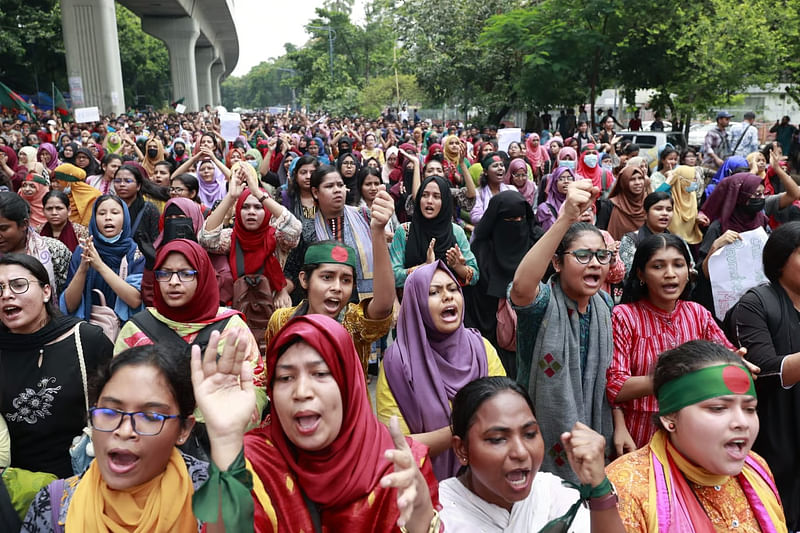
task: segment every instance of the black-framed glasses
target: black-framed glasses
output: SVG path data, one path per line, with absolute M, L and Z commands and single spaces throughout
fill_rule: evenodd
M 187 189 L 180 187 L 170 187 L 168 190 L 169 193 L 181 194 L 182 193 Z
M 182 415 L 167 415 L 155 412 L 126 412 L 113 408 L 91 407 L 89 411 L 90 418 L 93 429 L 104 432 L 111 432 L 117 430 L 121 425 L 125 416 L 130 416 L 133 431 L 141 436 L 154 436 L 159 434 L 162 430 L 167 420 L 172 419 L 183 419 Z
M 35 281 L 28 280 L 27 278 L 22 277 L 20 278 L 16 278 L 9 280 L 7 284 L 0 283 L 0 295 L 1 297 L 4 293 L 7 286 L 13 294 L 22 294 L 28 291 L 29 287 L 31 283 L 39 283 L 40 285 L 44 285 L 37 280 Z
M 190 282 L 196 279 L 197 274 L 197 270 L 183 270 L 179 271 L 159 270 L 154 271 L 155 279 L 160 282 L 164 282 L 171 281 L 176 273 L 180 282 Z
M 564 252 L 564 254 L 572 254 L 578 262 L 582 264 L 589 264 L 594 256 L 600 264 L 608 264 L 610 261 L 613 254 L 610 250 L 604 249 L 600 249 L 595 251 L 587 249 L 578 249 L 576 250 Z

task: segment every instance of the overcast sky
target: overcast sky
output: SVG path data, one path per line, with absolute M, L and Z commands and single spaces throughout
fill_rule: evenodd
M 247 74 L 251 68 L 263 61 L 283 55 L 285 43 L 289 42 L 298 46 L 304 44 L 309 37 L 303 28 L 315 14 L 315 8 L 323 6 L 322 0 L 234 0 L 234 5 L 239 43 L 239 59 L 232 75 L 239 76 Z M 363 0 L 355 0 L 352 18 L 357 22 L 364 21 Z

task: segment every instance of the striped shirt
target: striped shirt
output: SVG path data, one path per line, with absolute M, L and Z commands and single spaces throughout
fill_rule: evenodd
M 722 344 L 730 349 L 734 349 L 707 309 L 694 302 L 679 300 L 671 313 L 658 309 L 645 299 L 633 303 L 618 305 L 612 311 L 612 321 L 614 345 L 613 361 L 607 371 L 607 397 L 613 405 L 621 388 L 630 377 L 652 375 L 660 353 L 692 340 L 706 340 Z M 649 395 L 625 402 L 621 406 L 625 411 L 626 425 L 638 448 L 646 445 L 656 430 L 651 416 L 659 410 L 655 396 Z

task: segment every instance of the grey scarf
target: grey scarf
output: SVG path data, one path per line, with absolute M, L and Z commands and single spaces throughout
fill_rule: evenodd
M 575 303 L 564 294 L 557 276 L 550 280 L 551 297 L 535 342 L 529 384 L 529 393 L 533 400 L 545 445 L 545 452 L 542 470 L 553 473 L 564 479 L 580 483 L 570 466 L 560 438 L 561 433 L 570 431 L 576 421 L 580 421 L 604 436 L 606 440 L 606 458 L 612 447 L 613 427 L 611 409 L 606 397 L 606 370 L 612 361 L 613 349 L 611 313 L 608 305 L 600 294 L 593 295 L 590 301 L 589 345 L 585 368 L 581 371 L 579 314 Z

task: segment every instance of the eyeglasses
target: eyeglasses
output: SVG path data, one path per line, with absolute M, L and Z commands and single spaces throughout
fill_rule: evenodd
M 0 282 L 0 295 L 1 297 L 4 293 L 7 286 L 13 294 L 22 294 L 28 291 L 29 287 L 31 283 L 37 283 L 43 286 L 42 282 L 29 280 L 26 278 L 17 278 L 9 280 L 7 285 Z
M 601 249 L 594 251 L 587 249 L 579 249 L 571 251 L 563 252 L 563 254 L 572 254 L 578 262 L 582 264 L 589 264 L 594 256 L 600 264 L 605 264 L 609 263 L 613 254 L 610 250 L 605 249 Z
M 574 179 L 571 175 L 566 175 L 568 176 L 560 176 L 557 181 L 557 183 L 569 183 L 575 180 Z
M 342 166 L 355 166 L 355 162 L 353 161 L 343 161 L 342 164 Z
M 171 193 L 180 194 L 187 190 L 186 189 L 181 187 L 170 187 L 168 190 L 169 193 Z
M 125 416 L 130 416 L 131 420 L 131 425 L 134 432 L 141 436 L 154 436 L 159 434 L 163 430 L 166 420 L 171 419 L 183 419 L 182 415 L 169 415 L 153 412 L 125 412 L 117 409 L 93 407 L 88 410 L 93 429 L 104 432 L 112 432 L 118 429 L 121 425 Z
M 515 172 L 511 175 L 514 177 L 525 178 L 527 177 L 527 172 L 523 170 L 523 171 Z
M 183 270 L 179 271 L 157 270 L 154 273 L 156 280 L 160 282 L 167 282 L 172 280 L 174 275 L 177 274 L 178 278 L 181 282 L 190 282 L 196 279 L 197 270 Z
M 136 180 L 132 178 L 114 178 L 113 181 L 114 184 L 131 184 L 135 182 Z

